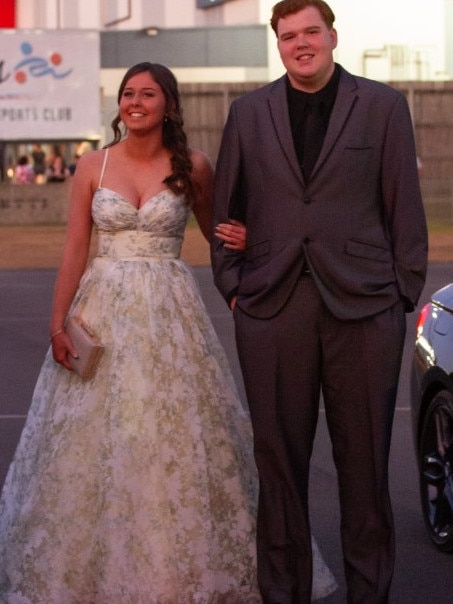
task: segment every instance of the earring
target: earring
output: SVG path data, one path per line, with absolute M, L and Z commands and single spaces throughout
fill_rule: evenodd
M 167 123 L 168 121 L 168 117 L 166 114 L 164 117 L 164 123 Z

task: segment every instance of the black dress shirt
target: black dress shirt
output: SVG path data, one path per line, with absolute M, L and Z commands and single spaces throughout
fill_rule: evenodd
M 319 155 L 327 129 L 338 87 L 340 72 L 339 66 L 335 65 L 334 73 L 325 87 L 315 93 L 309 93 L 293 88 L 287 77 L 288 105 L 293 139 L 298 159 L 305 178 L 309 177 Z

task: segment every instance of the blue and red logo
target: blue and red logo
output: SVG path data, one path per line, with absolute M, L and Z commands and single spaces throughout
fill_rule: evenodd
M 0 84 L 6 81 L 12 76 L 18 84 L 24 84 L 31 78 L 39 78 L 47 76 L 56 79 L 61 79 L 66 77 L 72 73 L 73 69 L 66 69 L 62 68 L 63 58 L 59 52 L 52 52 L 48 58 L 41 56 L 33 55 L 33 46 L 28 42 L 22 42 L 20 46 L 21 53 L 23 57 L 12 69 L 9 73 L 4 74 L 4 62 L 0 60 Z

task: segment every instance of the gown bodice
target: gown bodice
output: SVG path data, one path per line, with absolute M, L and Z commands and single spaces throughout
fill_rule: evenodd
M 179 258 L 189 211 L 189 207 L 182 195 L 177 195 L 170 190 L 166 189 L 153 196 L 138 209 L 122 196 L 113 190 L 103 187 L 99 187 L 93 196 L 92 209 L 92 216 L 98 235 L 98 256 L 102 257 L 121 258 L 166 257 Z

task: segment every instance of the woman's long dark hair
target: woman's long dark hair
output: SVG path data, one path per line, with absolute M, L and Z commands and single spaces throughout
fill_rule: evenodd
M 117 99 L 119 104 L 124 90 L 130 78 L 140 73 L 147 72 L 161 88 L 166 100 L 165 120 L 163 126 L 163 146 L 171 151 L 171 164 L 172 172 L 163 182 L 176 194 L 184 194 L 189 202 L 193 201 L 194 193 L 194 185 L 192 177 L 192 167 L 186 133 L 183 128 L 183 119 L 177 82 L 175 77 L 169 69 L 161 64 L 146 62 L 142 62 L 131 67 L 126 73 L 120 85 Z M 120 142 L 123 136 L 120 127 L 121 119 L 119 113 L 111 123 L 114 135 L 114 140 L 104 147 L 110 147 Z

